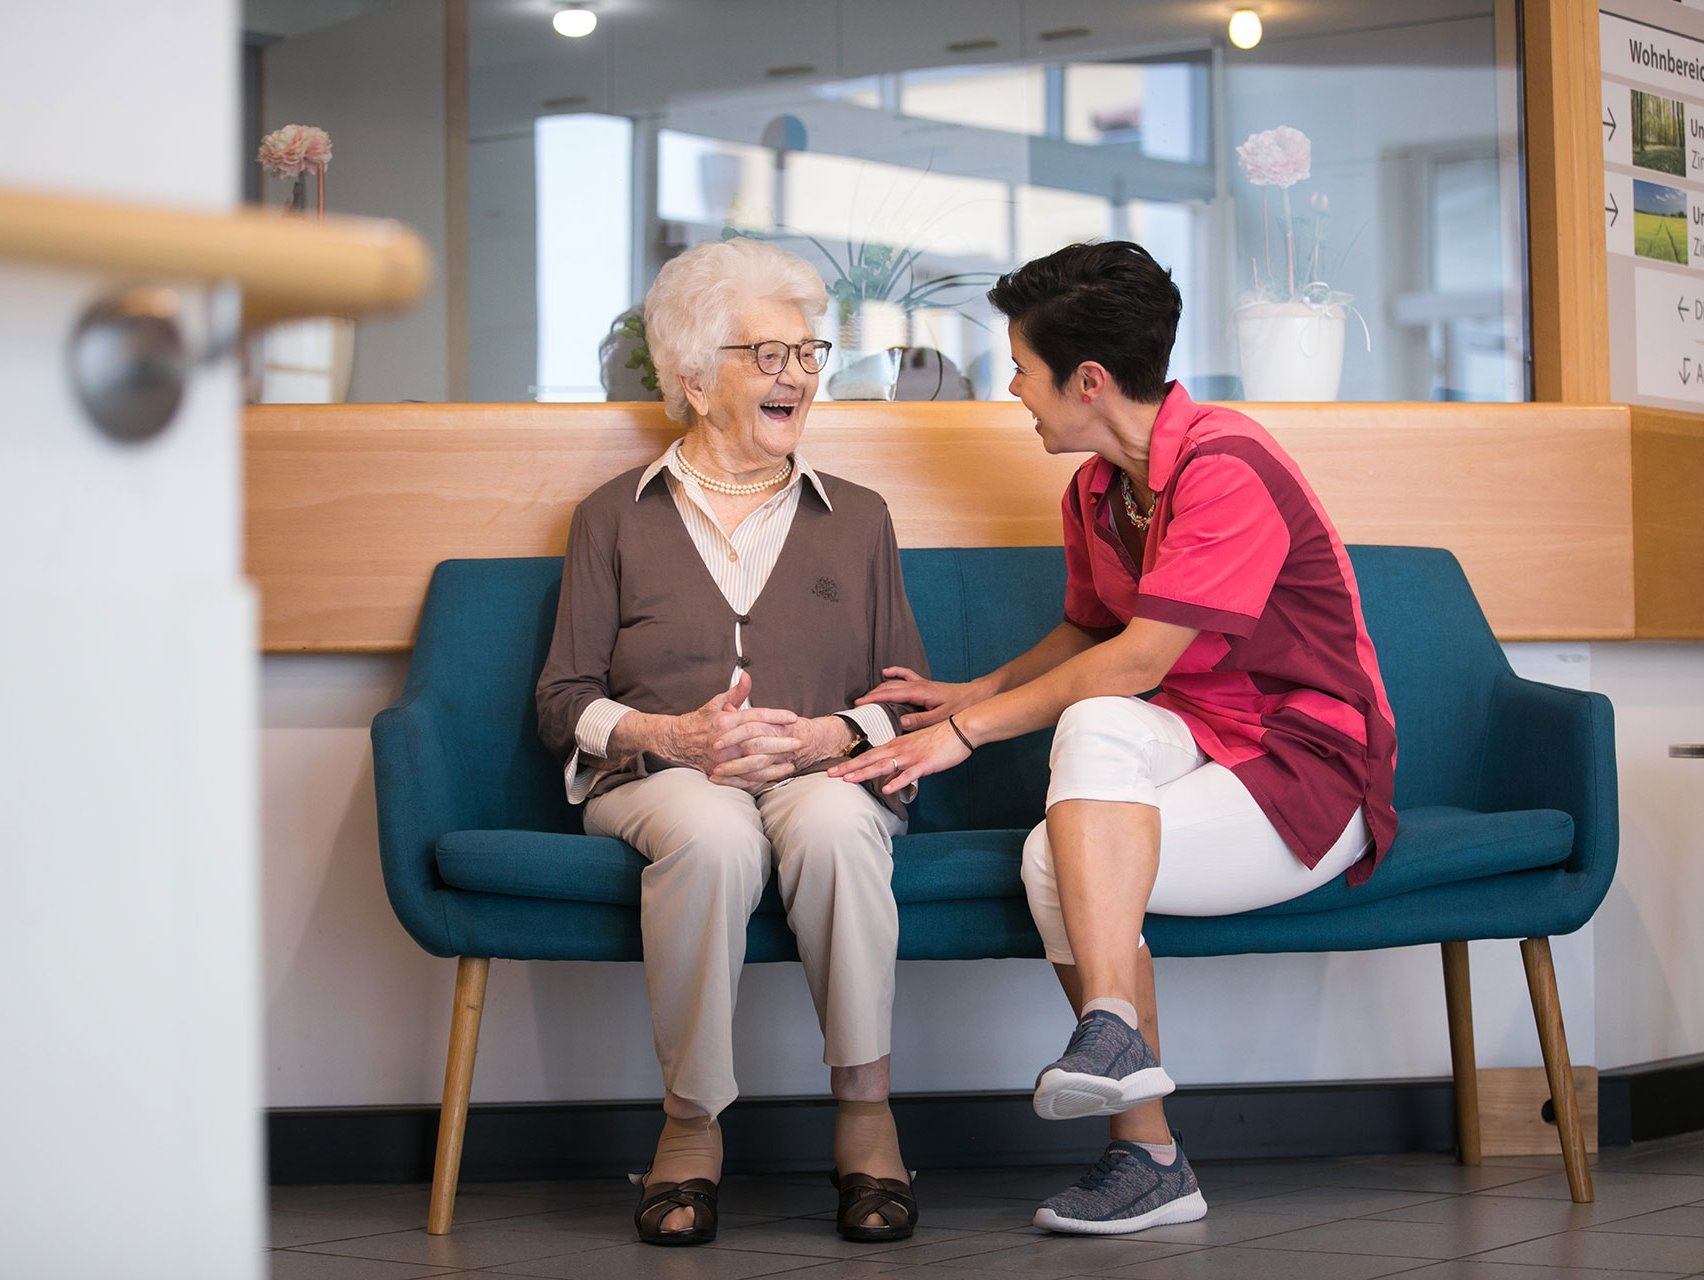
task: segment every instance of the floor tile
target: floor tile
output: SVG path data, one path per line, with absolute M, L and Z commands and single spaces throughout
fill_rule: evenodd
M 1704 1237 L 1704 1206 L 1680 1206 L 1594 1226 L 1590 1230 L 1613 1233 L 1646 1234 Z
M 1087 1274 L 1193 1251 L 1193 1246 L 1171 1242 L 1154 1241 L 1142 1236 L 1101 1237 L 1049 1235 L 1007 1248 L 941 1261 L 942 1267 L 962 1272 L 972 1269 L 1000 1277 L 1011 1275 L 1061 1276 Z
M 1118 1280 L 1368 1280 L 1409 1271 L 1424 1264 L 1420 1260 L 1360 1255 L 1302 1253 L 1237 1246 L 1198 1251 L 1116 1269 L 1104 1269 L 1093 1274 Z
M 1371 1219 L 1436 1224 L 1453 1231 L 1522 1231 L 1530 1238 L 1584 1228 L 1602 1220 L 1594 1206 L 1573 1204 L 1569 1199 L 1555 1200 L 1473 1195 L 1440 1199 L 1405 1208 L 1369 1215 Z
M 589 1252 L 501 1266 L 485 1271 L 485 1276 L 499 1275 L 537 1277 L 546 1280 L 743 1280 L 807 1268 L 822 1263 L 822 1258 L 744 1251 L 728 1248 L 720 1241 L 706 1246 L 666 1248 L 634 1243 Z
M 718 1242 L 739 1250 L 801 1255 L 819 1258 L 845 1258 L 883 1254 L 895 1251 L 915 1251 L 933 1247 L 934 1251 L 926 1260 L 933 1262 L 941 1257 L 1011 1245 L 1012 1239 L 1002 1234 L 989 1235 L 920 1225 L 906 1240 L 883 1242 L 852 1242 L 841 1239 L 836 1233 L 831 1219 L 802 1219 L 797 1218 L 722 1231 Z
M 1679 1280 L 1672 1273 L 1623 1271 L 1481 1262 L 1467 1259 L 1459 1259 L 1430 1265 L 1401 1273 L 1400 1280 Z
M 285 1250 L 268 1253 L 268 1274 L 271 1280 L 412 1280 L 416 1278 L 442 1276 L 446 1272 L 443 1268 L 383 1261 L 301 1253 Z
M 477 1269 L 526 1260 L 610 1248 L 611 1240 L 569 1232 L 542 1220 L 537 1225 L 517 1226 L 506 1223 L 462 1225 L 447 1235 L 437 1236 L 411 1230 L 305 1246 L 299 1251 L 351 1257 L 422 1263 L 453 1269 Z
M 1594 1223 L 1633 1216 L 1665 1208 L 1694 1203 L 1704 1198 L 1704 1177 L 1627 1173 L 1599 1170 L 1593 1177 L 1594 1200 L 1583 1207 Z M 1531 1198 L 1553 1202 L 1570 1203 L 1570 1196 L 1566 1178 L 1558 1173 L 1476 1194 L 1501 1198 Z
M 1535 1240 L 1482 1254 L 1478 1260 L 1488 1262 L 1510 1262 L 1544 1266 L 1655 1271 L 1683 1274 L 1704 1270 L 1704 1241 L 1696 1237 L 1620 1234 L 1592 1231 L 1576 1231 Z
M 1434 1223 L 1357 1218 L 1302 1229 L 1261 1239 L 1259 1246 L 1266 1249 L 1404 1257 L 1419 1260 L 1456 1258 L 1532 1239 L 1536 1232 L 1515 1224 L 1500 1226 L 1484 1223 L 1461 1223 L 1444 1230 Z
M 1316 1223 L 1382 1213 L 1422 1204 L 1442 1197 L 1430 1192 L 1409 1192 L 1335 1186 L 1318 1186 L 1301 1189 L 1280 1191 L 1268 1196 L 1247 1199 L 1237 1202 L 1239 1209 L 1252 1213 L 1274 1213 L 1312 1218 Z
M 1314 1218 L 1270 1213 L 1248 1213 L 1235 1206 L 1225 1208 L 1210 1200 L 1208 1216 L 1194 1222 L 1151 1228 L 1141 1233 L 1142 1240 L 1193 1245 L 1199 1247 L 1230 1245 L 1277 1235 L 1314 1225 Z

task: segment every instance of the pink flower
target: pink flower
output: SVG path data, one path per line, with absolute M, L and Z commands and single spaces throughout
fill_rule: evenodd
M 1310 207 L 1317 214 L 1324 215 L 1329 213 L 1329 199 L 1324 193 L 1316 192 L 1310 198 Z
M 1236 149 L 1239 165 L 1252 185 L 1275 186 L 1285 189 L 1310 176 L 1311 145 L 1306 135 L 1289 126 L 1279 126 L 1271 130 L 1254 133 Z
M 330 163 L 332 156 L 331 140 L 325 131 L 316 127 L 290 124 L 267 135 L 262 140 L 257 159 L 269 175 L 280 178 L 295 178 L 307 168 L 319 168 Z

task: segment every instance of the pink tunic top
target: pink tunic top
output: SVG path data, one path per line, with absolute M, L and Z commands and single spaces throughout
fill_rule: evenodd
M 1174 381 L 1160 409 L 1151 438 L 1148 481 L 1157 498 L 1138 568 L 1112 524 L 1111 505 L 1120 501 L 1117 467 L 1098 455 L 1083 463 L 1063 497 L 1064 537 L 1067 560 L 1066 619 L 1090 629 L 1118 628 L 1139 616 L 1200 631 L 1162 681 L 1152 701 L 1183 717 L 1204 755 L 1234 771 L 1302 863 L 1314 867 L 1339 837 L 1358 808 L 1365 812 L 1375 848 L 1348 871 L 1349 884 L 1364 882 L 1394 838 L 1398 819 L 1392 806 L 1396 749 L 1393 719 L 1362 613 L 1353 569 L 1338 534 L 1295 463 L 1257 422 L 1232 410 L 1199 405 Z

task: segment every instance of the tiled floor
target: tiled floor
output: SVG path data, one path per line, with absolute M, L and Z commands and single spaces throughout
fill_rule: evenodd
M 1036 1201 L 1076 1176 L 1077 1169 L 927 1170 L 918 1182 L 922 1221 L 912 1241 L 886 1247 L 849 1245 L 833 1235 L 833 1191 L 820 1176 L 731 1177 L 723 1184 L 721 1237 L 710 1247 L 665 1249 L 636 1244 L 630 1217 L 636 1194 L 621 1180 L 469 1185 L 460 1194 L 455 1231 L 445 1238 L 424 1234 L 425 1187 L 279 1187 L 272 1192 L 270 1264 L 274 1280 L 408 1280 L 412 1277 L 506 1276 L 600 1280 L 732 1280 L 781 1275 L 798 1280 L 880 1277 L 884 1280 L 1005 1280 L 1094 1276 L 1134 1280 L 1361 1280 L 1398 1274 L 1410 1280 L 1612 1280 L 1616 1277 L 1704 1277 L 1704 1134 L 1605 1152 L 1595 1166 L 1596 1203 L 1573 1205 L 1557 1158 L 1501 1159 L 1469 1170 L 1440 1155 L 1203 1164 L 1197 1170 L 1211 1211 L 1203 1221 L 1114 1238 L 1059 1237 L 1028 1225 Z

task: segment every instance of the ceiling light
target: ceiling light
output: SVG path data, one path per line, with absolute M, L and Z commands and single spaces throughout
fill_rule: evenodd
M 560 35 L 570 38 L 581 38 L 590 34 L 597 26 L 597 15 L 591 8 L 583 5 L 571 5 L 558 11 L 553 18 L 553 27 Z
M 1232 44 L 1241 49 L 1251 49 L 1260 43 L 1263 32 L 1263 25 L 1259 15 L 1255 10 L 1248 8 L 1241 8 L 1234 11 L 1229 19 L 1228 35 Z

